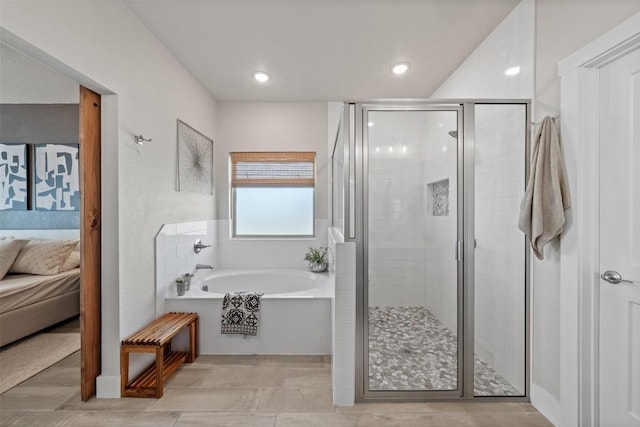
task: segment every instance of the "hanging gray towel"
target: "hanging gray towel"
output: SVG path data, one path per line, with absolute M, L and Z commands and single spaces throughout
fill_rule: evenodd
M 256 292 L 250 292 L 244 291 L 242 292 L 232 292 L 225 294 L 223 301 L 221 325 L 221 334 L 229 334 L 257 335 L 260 307 L 260 297 L 264 294 Z
M 565 166 L 560 147 L 558 132 L 554 120 L 548 116 L 543 119 L 536 132 L 534 150 L 532 159 L 529 179 L 520 208 L 518 227 L 529 237 L 533 251 L 538 259 L 544 259 L 543 249 L 546 244 L 562 232 L 565 221 L 564 211 L 570 207 L 570 195 Z

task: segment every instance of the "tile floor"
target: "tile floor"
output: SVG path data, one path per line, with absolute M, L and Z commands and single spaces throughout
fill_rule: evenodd
M 373 390 L 457 390 L 457 340 L 455 335 L 443 325 L 437 317 L 424 307 L 369 307 L 369 387 Z M 479 396 L 520 396 L 524 393 L 516 389 L 485 362 L 476 357 L 475 362 L 475 393 Z
M 0 396 L 0 426 L 149 426 L 158 427 L 211 426 L 404 426 L 426 426 L 523 427 L 552 426 L 549 422 L 530 405 L 525 403 L 464 402 L 410 403 L 376 403 L 358 404 L 352 407 L 336 407 L 332 406 L 331 370 L 328 358 L 321 356 L 212 356 L 202 355 L 192 364 L 185 364 L 166 385 L 164 396 L 159 399 L 125 398 L 121 399 L 94 399 L 81 403 L 79 396 L 79 351 Z

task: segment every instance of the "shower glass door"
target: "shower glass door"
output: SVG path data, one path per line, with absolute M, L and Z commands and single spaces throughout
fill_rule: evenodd
M 457 140 L 462 128 L 461 109 L 457 106 L 414 108 L 406 110 L 364 105 L 361 112 L 362 122 L 357 128 L 362 132 L 364 216 L 364 320 L 365 348 L 364 387 L 367 393 L 404 392 L 456 397 L 461 395 L 462 349 L 461 293 L 462 285 L 462 270 L 457 253 L 461 222 L 458 218 L 459 206 L 462 143 Z

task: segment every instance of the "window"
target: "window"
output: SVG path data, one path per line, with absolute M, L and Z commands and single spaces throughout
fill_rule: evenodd
M 315 163 L 315 152 L 236 152 L 231 154 L 232 219 L 234 237 L 314 237 Z

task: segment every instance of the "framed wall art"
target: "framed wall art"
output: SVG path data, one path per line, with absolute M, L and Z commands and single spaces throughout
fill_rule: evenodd
M 79 162 L 79 144 L 35 144 L 34 149 L 34 202 L 35 210 L 58 211 L 78 211 L 80 207 Z
M 21 210 L 27 210 L 28 206 L 28 152 L 26 144 L 0 144 L 0 210 L 6 210 L 10 211 Z
M 177 176 L 178 191 L 183 192 L 211 195 L 213 194 L 213 141 L 204 135 L 178 119 L 177 126 L 177 139 L 178 155 Z

